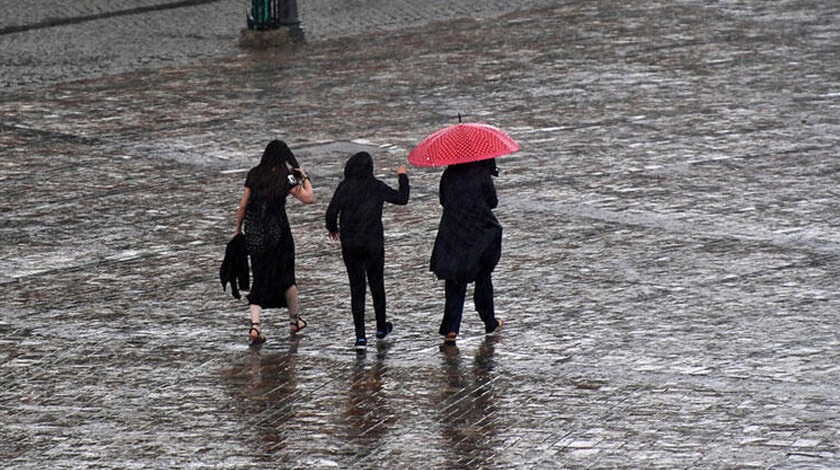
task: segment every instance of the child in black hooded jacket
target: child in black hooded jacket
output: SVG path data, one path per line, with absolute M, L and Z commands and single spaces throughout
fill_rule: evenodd
M 385 202 L 401 205 L 408 204 L 410 190 L 406 167 L 401 165 L 397 170 L 400 189 L 395 190 L 374 176 L 372 156 L 366 152 L 358 152 L 346 162 L 344 173 L 345 179 L 338 185 L 326 212 L 326 227 L 332 240 L 341 240 L 342 256 L 346 267 L 351 289 L 351 304 L 356 336 L 355 348 L 363 349 L 367 346 L 364 317 L 366 279 L 371 291 L 377 327 L 377 338 L 385 338 L 393 329 L 392 323 L 386 321 L 386 304 L 384 284 L 384 231 L 382 221 L 382 209 Z

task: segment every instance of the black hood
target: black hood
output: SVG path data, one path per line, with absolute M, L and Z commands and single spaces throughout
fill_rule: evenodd
M 352 156 L 347 162 L 345 166 L 344 173 L 345 179 L 360 179 L 373 178 L 373 161 L 371 155 L 366 152 L 359 152 Z

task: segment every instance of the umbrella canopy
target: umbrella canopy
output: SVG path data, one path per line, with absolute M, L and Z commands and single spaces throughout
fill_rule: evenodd
M 416 166 L 425 167 L 445 166 L 494 158 L 515 152 L 520 148 L 516 142 L 502 131 L 494 126 L 478 123 L 460 123 L 439 130 L 422 140 L 412 151 L 408 157 L 409 163 Z

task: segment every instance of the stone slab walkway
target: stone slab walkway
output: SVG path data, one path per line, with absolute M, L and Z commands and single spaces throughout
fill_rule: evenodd
M 0 110 L 0 287 L 0 460 L 9 468 L 376 468 L 398 464 L 427 468 L 829 468 L 840 467 L 838 389 L 838 266 L 837 55 L 840 9 L 831 2 L 600 2 L 515 3 L 499 17 L 460 16 L 429 23 L 411 21 L 416 2 L 403 2 L 407 23 L 388 31 L 325 35 L 296 50 L 237 52 L 234 32 L 205 34 L 225 47 L 184 59 L 178 56 L 182 39 L 175 10 L 130 19 L 157 35 L 126 34 L 127 43 L 147 36 L 160 43 L 159 57 L 137 69 L 142 53 L 124 55 L 126 65 L 111 69 L 113 56 L 80 55 L 88 65 L 68 67 L 66 77 L 46 67 L 34 85 L 6 65 Z M 457 113 L 507 129 L 523 150 L 500 160 L 498 215 L 505 229 L 504 254 L 494 278 L 499 316 L 510 322 L 501 337 L 487 339 L 468 304 L 458 348 L 441 348 L 437 332 L 443 288 L 426 269 L 438 218 L 438 170 L 412 168 L 412 203 L 386 209 L 387 291 L 395 335 L 358 356 L 353 350 L 347 286 L 338 247 L 326 238 L 322 216 L 348 156 L 363 148 L 375 153 L 378 176 L 394 185 L 393 170 L 424 135 L 453 122 Z M 316 204 L 290 205 L 302 301 L 310 327 L 297 339 L 289 339 L 282 311 L 266 315 L 268 343 L 258 351 L 245 346 L 247 306 L 223 293 L 216 275 L 245 176 L 269 138 L 287 139 L 315 180 Z M 92 24 L 80 23 L 0 36 L 22 59 L 41 49 L 73 45 L 64 33 L 92 34 Z M 376 17 L 376 1 L 343 3 Z M 305 15 L 337 18 L 326 5 Z M 224 1 L 189 8 L 232 6 Z

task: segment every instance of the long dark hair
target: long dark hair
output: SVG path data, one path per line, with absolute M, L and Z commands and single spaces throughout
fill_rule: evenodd
M 265 194 L 267 200 L 272 201 L 279 197 L 284 197 L 289 190 L 290 186 L 288 178 L 294 168 L 299 168 L 299 164 L 291 150 L 283 140 L 273 140 L 266 146 L 259 165 L 253 169 L 254 174 L 252 190 Z

